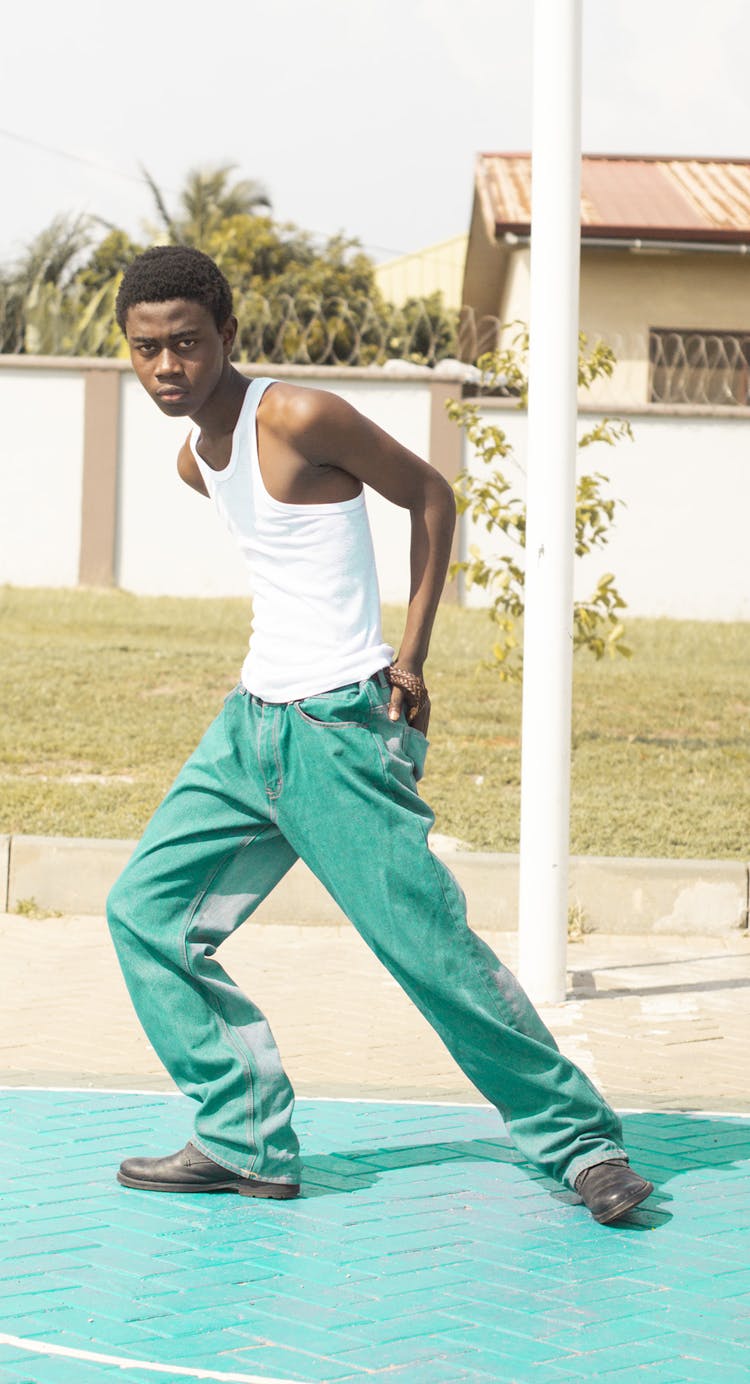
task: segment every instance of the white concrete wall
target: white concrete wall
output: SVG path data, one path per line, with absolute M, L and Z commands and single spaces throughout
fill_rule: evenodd
M 177 454 L 190 429 L 190 420 L 166 418 L 155 406 L 133 375 L 127 374 L 121 378 L 121 426 L 116 555 L 116 584 L 137 594 L 209 596 L 248 595 L 249 585 L 244 565 L 210 502 L 187 487 L 178 477 L 176 466 Z
M 601 575 L 613 571 L 630 616 L 725 620 L 750 619 L 750 560 L 747 535 L 750 506 L 750 439 L 747 418 L 646 413 L 630 416 L 635 441 L 624 440 L 612 448 L 598 444 L 579 453 L 579 472 L 602 471 L 611 482 L 604 490 L 620 500 L 608 546 L 576 561 L 575 599 L 587 598 Z M 493 409 L 482 412 L 483 419 L 499 423 L 513 445 L 516 460 L 507 463 L 507 473 L 523 496 L 525 487 L 526 413 Z M 482 527 L 467 528 L 464 547 L 475 544 L 485 556 L 497 546 Z M 466 596 L 469 606 L 488 605 L 486 594 L 475 588 Z M 579 434 L 590 429 L 598 419 L 588 414 L 579 421 Z M 485 468 L 470 455 L 471 471 L 479 476 Z
M 210 595 L 243 595 L 250 592 L 245 567 L 211 505 L 180 482 L 176 470 L 176 456 L 190 426 L 186 420 L 172 420 L 159 413 L 133 376 L 125 375 L 121 385 L 121 451 L 117 554 L 117 583 L 139 594 Z M 297 381 L 285 374 L 284 379 L 310 386 L 331 389 L 420 455 L 426 456 L 429 439 L 429 391 L 422 382 L 352 379 L 351 383 L 306 375 Z M 387 602 L 405 602 L 409 593 L 409 513 L 391 504 L 375 491 L 367 489 L 367 504 L 373 535 L 382 599 Z
M 613 570 L 632 615 L 728 620 L 750 618 L 750 563 L 747 539 L 750 486 L 748 414 L 643 412 L 631 415 L 636 442 L 587 450 L 580 463 L 610 476 L 612 493 L 622 500 L 609 546 L 578 564 L 576 595 L 586 596 L 601 573 Z M 0 581 L 16 585 L 76 586 L 80 543 L 84 416 L 84 370 L 72 365 L 22 365 L 16 360 L 0 369 Z M 122 372 L 117 581 L 127 589 L 146 594 L 249 595 L 245 569 L 209 503 L 185 488 L 176 475 L 176 455 L 189 424 L 163 417 L 128 372 Z M 428 451 L 430 392 L 420 377 L 395 380 L 386 374 L 330 378 L 321 373 L 284 377 L 335 390 L 421 456 Z M 409 526 L 407 514 L 372 491 L 367 492 L 383 600 L 404 603 L 409 590 Z M 515 481 L 523 494 L 526 441 L 526 416 L 515 409 L 486 407 L 483 413 L 503 426 L 516 447 Z M 486 552 L 490 541 L 481 529 L 465 537 Z M 482 592 L 468 595 L 470 605 L 484 604 Z M 589 428 L 596 419 L 584 415 L 580 428 Z
M 390 433 L 402 444 L 420 456 L 427 458 L 429 449 L 430 399 L 429 390 L 419 381 L 390 382 L 386 379 L 378 383 L 355 379 L 349 384 L 337 379 L 335 392 L 378 425 Z M 410 585 L 409 553 L 410 541 L 410 525 L 408 511 L 393 505 L 369 486 L 366 491 L 366 501 L 373 537 L 381 596 L 383 602 L 404 603 L 408 601 Z
M 631 615 L 666 616 L 677 618 L 732 620 L 750 620 L 750 557 L 748 553 L 748 511 L 750 507 L 750 435 L 744 418 L 680 417 L 678 434 L 672 417 L 653 415 L 632 418 L 635 443 L 587 449 L 586 465 L 593 462 L 610 477 L 612 493 L 626 503 L 618 509 L 611 542 L 600 556 L 586 558 L 581 564 L 577 594 L 592 586 L 593 572 L 614 571 Z
M 79 372 L 15 368 L 0 373 L 0 581 L 20 586 L 74 587 L 78 582 L 83 460 L 83 375 Z

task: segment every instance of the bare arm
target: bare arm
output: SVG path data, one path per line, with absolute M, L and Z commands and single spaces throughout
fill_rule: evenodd
M 296 389 L 285 392 L 280 421 L 287 438 L 310 463 L 334 465 L 375 489 L 387 499 L 411 512 L 411 585 L 407 617 L 397 661 L 399 665 L 421 676 L 428 652 L 431 633 L 450 558 L 456 511 L 452 487 L 435 469 L 337 396 L 323 391 Z M 390 712 L 398 717 L 404 701 L 403 691 L 393 688 Z M 429 705 L 414 724 L 420 729 L 426 729 Z

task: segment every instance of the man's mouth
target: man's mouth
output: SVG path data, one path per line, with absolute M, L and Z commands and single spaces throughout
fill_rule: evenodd
M 180 399 L 187 396 L 188 390 L 177 387 L 170 387 L 157 390 L 157 398 L 163 399 L 167 401 Z

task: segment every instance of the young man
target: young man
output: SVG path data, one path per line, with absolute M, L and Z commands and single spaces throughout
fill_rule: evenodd
M 255 908 L 301 856 L 436 1030 L 476 1087 L 499 1109 L 520 1151 L 546 1172 L 576 1188 L 598 1221 L 615 1221 L 654 1190 L 627 1163 L 619 1120 L 585 1076 L 563 1054 L 511 974 L 467 925 L 464 897 L 452 875 L 427 846 L 433 815 L 416 792 L 427 746 L 429 702 L 422 674 L 446 569 L 456 513 L 451 489 L 435 470 L 331 393 L 242 375 L 229 363 L 237 329 L 228 283 L 210 258 L 184 247 L 160 247 L 139 256 L 124 274 L 116 309 L 138 379 L 163 413 L 194 423 L 176 463 L 182 481 L 215 504 L 248 562 L 253 589 L 253 633 L 239 684 L 178 777 L 108 899 L 109 924 L 134 1005 L 153 1046 L 178 1086 L 198 1103 L 194 1135 L 183 1151 L 164 1157 L 126 1159 L 117 1177 L 125 1186 L 158 1191 L 235 1191 L 252 1196 L 291 1198 L 299 1192 L 299 1149 L 292 1125 L 293 1093 L 266 1019 L 214 959 L 217 947 Z M 411 595 L 399 655 L 382 641 L 376 572 L 363 492 L 366 484 L 411 513 Z

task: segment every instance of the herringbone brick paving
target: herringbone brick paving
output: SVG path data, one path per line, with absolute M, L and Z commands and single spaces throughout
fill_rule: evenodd
M 699 1110 L 750 1111 L 746 1009 L 750 949 L 746 938 L 589 937 L 570 947 L 570 999 L 543 1012 L 558 1040 L 619 1106 L 648 1107 L 624 1117 L 633 1163 L 657 1183 L 657 1195 L 617 1229 L 597 1226 L 574 1196 L 524 1164 L 506 1141 L 496 1112 L 464 1103 L 477 1098 L 431 1032 L 352 931 L 249 924 L 224 950 L 231 971 L 266 1009 L 298 1092 L 355 1097 L 352 1101 L 300 1099 L 298 1124 L 306 1165 L 303 1199 L 271 1205 L 232 1197 L 168 1197 L 123 1190 L 114 1181 L 116 1166 L 126 1154 L 176 1149 L 190 1133 L 189 1103 L 158 1092 L 170 1086 L 137 1027 L 101 919 L 0 920 L 5 973 L 15 978 L 0 1008 L 1 1105 L 0 1334 L 79 1353 L 48 1356 L 0 1343 L 0 1384 L 179 1384 L 192 1377 L 350 1383 L 373 1378 L 408 1384 L 559 1384 L 563 1381 L 738 1384 L 750 1377 L 750 1118 L 694 1113 Z M 513 966 L 515 938 L 495 935 L 487 940 Z M 94 1088 L 153 1087 L 150 1095 Z M 406 1099 L 373 1104 L 360 1098 L 381 1095 Z M 459 1104 L 415 1104 L 415 1096 Z
M 307 1100 L 299 1102 L 298 1123 L 305 1161 L 304 1196 L 296 1203 L 262 1203 L 229 1196 L 161 1196 L 121 1189 L 112 1174 L 120 1156 L 180 1146 L 190 1131 L 189 1101 L 154 1094 L 6 1090 L 2 1096 L 2 1330 L 22 1339 L 182 1368 L 337 1384 L 370 1378 L 412 1381 L 532 1381 L 536 1384 L 581 1380 L 741 1380 L 750 1368 L 749 1120 L 660 1111 L 625 1116 L 627 1141 L 636 1162 L 657 1184 L 657 1195 L 618 1228 L 597 1227 L 575 1196 L 526 1165 L 506 1141 L 497 1114 L 485 1108 Z M 2 1384 L 57 1384 L 69 1380 L 146 1380 L 149 1374 L 0 1346 Z

